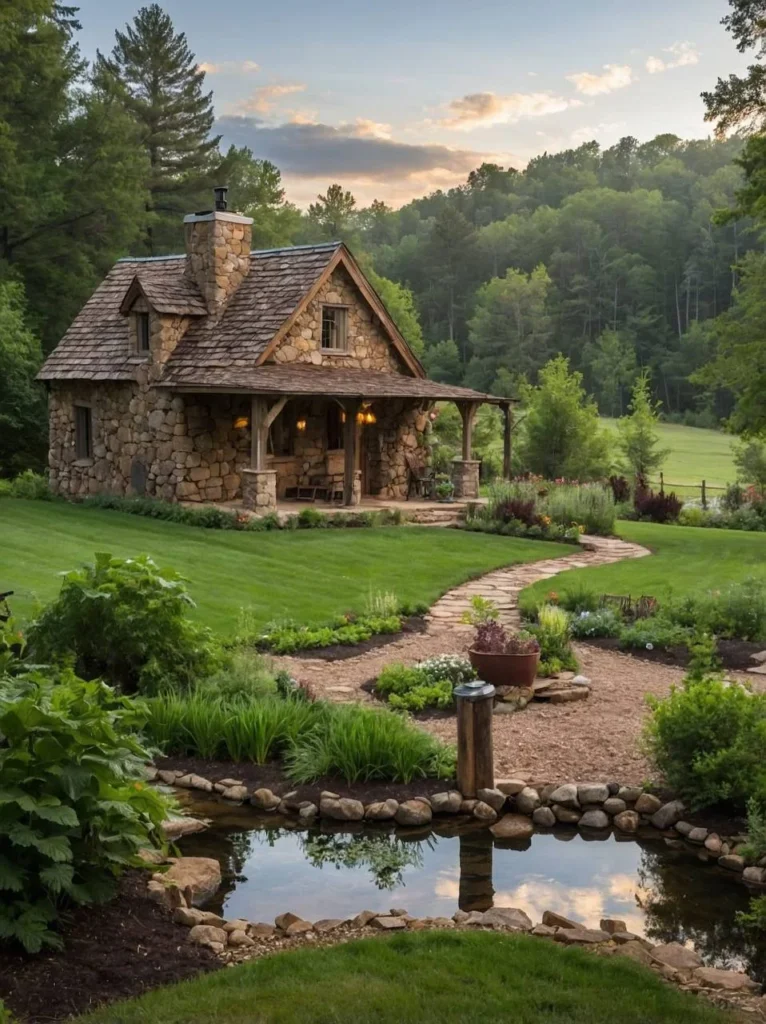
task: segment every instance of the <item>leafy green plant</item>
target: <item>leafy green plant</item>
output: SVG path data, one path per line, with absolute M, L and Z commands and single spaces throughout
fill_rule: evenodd
M 214 671 L 220 665 L 220 650 L 210 630 L 192 623 L 186 616 L 194 604 L 187 591 L 185 578 L 170 568 L 160 569 L 148 555 L 130 559 L 116 558 L 106 553 L 96 553 L 95 563 L 64 573 L 60 595 L 45 608 L 30 630 L 29 648 L 37 661 L 50 662 L 74 658 L 78 674 L 89 679 L 101 677 L 128 690 L 155 692 L 164 686 L 187 686 Z
M 277 690 L 274 668 L 268 658 L 250 649 L 239 648 L 227 654 L 221 668 L 210 676 L 197 682 L 194 688 L 197 693 L 204 692 L 228 701 L 239 700 L 248 701 L 275 694 Z
M 398 614 L 387 617 L 361 617 L 353 620 L 348 617 L 344 617 L 334 624 L 326 626 L 302 626 L 290 623 L 269 627 L 255 638 L 241 633 L 238 638 L 239 643 L 255 642 L 263 649 L 280 655 L 293 653 L 296 651 L 342 645 L 352 646 L 370 639 L 374 635 L 399 633 L 402 623 Z
M 766 932 L 766 893 L 751 899 L 749 911 L 737 911 L 736 922 L 747 929 L 762 932 Z
M 58 678 L 42 667 L 15 678 L 0 681 L 0 888 L 0 940 L 20 942 L 28 952 L 62 944 L 53 927 L 64 906 L 103 901 L 113 895 L 115 878 L 137 860 L 138 850 L 148 846 L 162 847 L 160 826 L 168 808 L 163 796 L 143 783 L 143 765 L 149 755 L 134 738 L 146 715 L 144 704 L 119 696 L 102 682 L 85 682 L 68 670 Z
M 455 686 L 467 680 L 475 678 L 475 672 L 467 660 L 458 656 L 446 655 L 429 659 L 411 668 L 396 662 L 384 667 L 376 683 L 376 689 L 379 694 L 387 697 L 391 708 L 415 712 L 422 711 L 429 707 L 445 709 L 453 705 L 453 691 Z
M 328 526 L 328 516 L 320 510 L 312 507 L 305 507 L 297 516 L 299 529 L 303 529 L 324 528 Z
M 755 863 L 766 856 L 766 803 L 752 797 L 747 803 L 747 842 L 741 852 L 749 862 Z
M 563 670 L 576 671 L 579 665 L 571 647 L 571 622 L 569 614 L 564 609 L 552 604 L 544 604 L 538 608 L 537 623 L 530 627 L 530 631 L 538 640 L 540 647 L 540 657 L 539 674 L 543 676 L 554 674 Z
M 491 621 L 497 621 L 499 617 L 499 609 L 495 602 L 490 599 L 475 594 L 471 599 L 470 604 L 470 610 L 465 611 L 461 618 L 461 622 L 477 627 Z
M 588 610 L 583 610 L 571 616 L 570 627 L 571 634 L 574 638 L 583 639 L 601 637 L 618 637 L 623 627 L 621 619 L 612 608 L 600 608 L 594 611 Z
M 444 679 L 430 683 L 424 682 L 411 688 L 403 694 L 391 693 L 388 703 L 392 709 L 414 712 L 419 712 L 431 707 L 442 709 L 450 708 L 453 704 L 453 684 L 448 680 Z
M 21 499 L 43 500 L 50 501 L 55 500 L 55 496 L 50 490 L 47 477 L 43 474 L 39 474 L 27 469 L 12 480 L 3 480 L 0 492 L 0 497 L 11 497 Z
M 395 617 L 400 613 L 400 603 L 398 597 L 394 591 L 374 591 L 370 590 L 365 603 L 365 616 L 372 618 L 381 618 L 383 619 Z
M 688 645 L 692 634 L 691 630 L 675 623 L 663 615 L 658 615 L 638 620 L 630 625 L 624 626 L 619 635 L 620 639 L 620 646 L 627 649 L 666 649 L 671 647 Z

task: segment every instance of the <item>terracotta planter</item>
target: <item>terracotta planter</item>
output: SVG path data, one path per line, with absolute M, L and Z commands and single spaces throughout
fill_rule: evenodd
M 536 652 L 531 654 L 494 654 L 469 650 L 469 658 L 472 666 L 477 673 L 479 678 L 496 686 L 531 687 L 536 677 L 540 654 Z

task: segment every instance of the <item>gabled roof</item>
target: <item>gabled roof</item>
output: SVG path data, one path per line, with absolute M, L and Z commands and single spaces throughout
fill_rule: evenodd
M 171 275 L 150 274 L 143 271 L 136 274 L 126 293 L 120 306 L 120 311 L 124 314 L 128 314 L 138 296 L 143 296 L 152 308 L 159 313 L 181 316 L 208 316 L 208 310 L 203 297 L 195 283 L 185 276 L 178 278 Z

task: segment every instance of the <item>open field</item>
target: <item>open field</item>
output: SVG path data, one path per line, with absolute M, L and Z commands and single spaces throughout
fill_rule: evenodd
M 766 578 L 766 534 L 618 521 L 617 532 L 621 538 L 643 545 L 655 552 L 651 557 L 621 562 L 606 566 L 569 571 L 552 582 L 543 580 L 525 589 L 521 597 L 521 605 L 542 601 L 551 589 L 561 593 L 573 587 L 586 585 L 600 592 L 617 595 L 676 597 L 722 587 L 728 583 L 741 581 L 751 576 Z
M 607 958 L 533 938 L 492 934 L 436 931 L 360 941 L 323 949 L 305 949 L 268 957 L 150 993 L 134 1001 L 116 1004 L 79 1019 L 80 1024 L 150 1024 L 315 1024 L 501 1024 L 612 1024 L 618 1018 L 622 1024 L 721 1024 L 734 1019 L 693 996 L 676 990 L 625 957 Z
M 3 551 L 0 560 L 0 591 L 13 590 L 12 609 L 18 618 L 31 613 L 36 598 L 44 602 L 56 595 L 60 584 L 57 574 L 91 560 L 95 551 L 107 551 L 120 557 L 148 553 L 161 565 L 169 565 L 188 577 L 200 618 L 224 636 L 235 632 L 240 607 L 251 607 L 257 624 L 285 616 L 306 623 L 323 622 L 348 610 L 362 611 L 370 591 L 394 591 L 401 601 L 433 603 L 442 593 L 472 577 L 505 565 L 574 553 L 571 546 L 422 527 L 253 533 L 206 530 L 116 512 L 84 508 L 64 503 L 2 499 L 0 510 L 3 532 Z

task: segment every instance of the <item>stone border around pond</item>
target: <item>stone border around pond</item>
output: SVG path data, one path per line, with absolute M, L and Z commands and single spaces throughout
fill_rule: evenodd
M 149 768 L 149 781 L 212 794 L 237 804 L 248 803 L 260 812 L 278 813 L 310 826 L 318 820 L 353 823 L 365 821 L 390 822 L 402 827 L 422 827 L 430 824 L 435 816 L 469 816 L 488 827 L 497 839 L 510 841 L 529 839 L 535 831 L 567 824 L 595 837 L 613 828 L 626 836 L 635 835 L 641 826 L 652 826 L 663 834 L 669 847 L 695 849 L 701 860 L 714 861 L 752 889 L 766 889 L 766 856 L 755 865 L 747 865 L 741 851 L 747 840 L 745 835 L 724 836 L 684 821 L 685 808 L 681 800 L 663 801 L 639 787 L 597 782 L 555 784 L 533 783 L 523 778 L 499 780 L 494 788 L 478 790 L 477 799 L 467 799 L 455 788 L 428 796 L 416 796 L 401 802 L 391 798 L 365 805 L 362 801 L 323 790 L 318 803 L 300 799 L 296 790 L 281 796 L 264 787 L 252 791 L 235 777 L 213 782 L 193 773 Z M 173 838 L 204 827 L 192 818 L 167 823 L 167 836 Z

